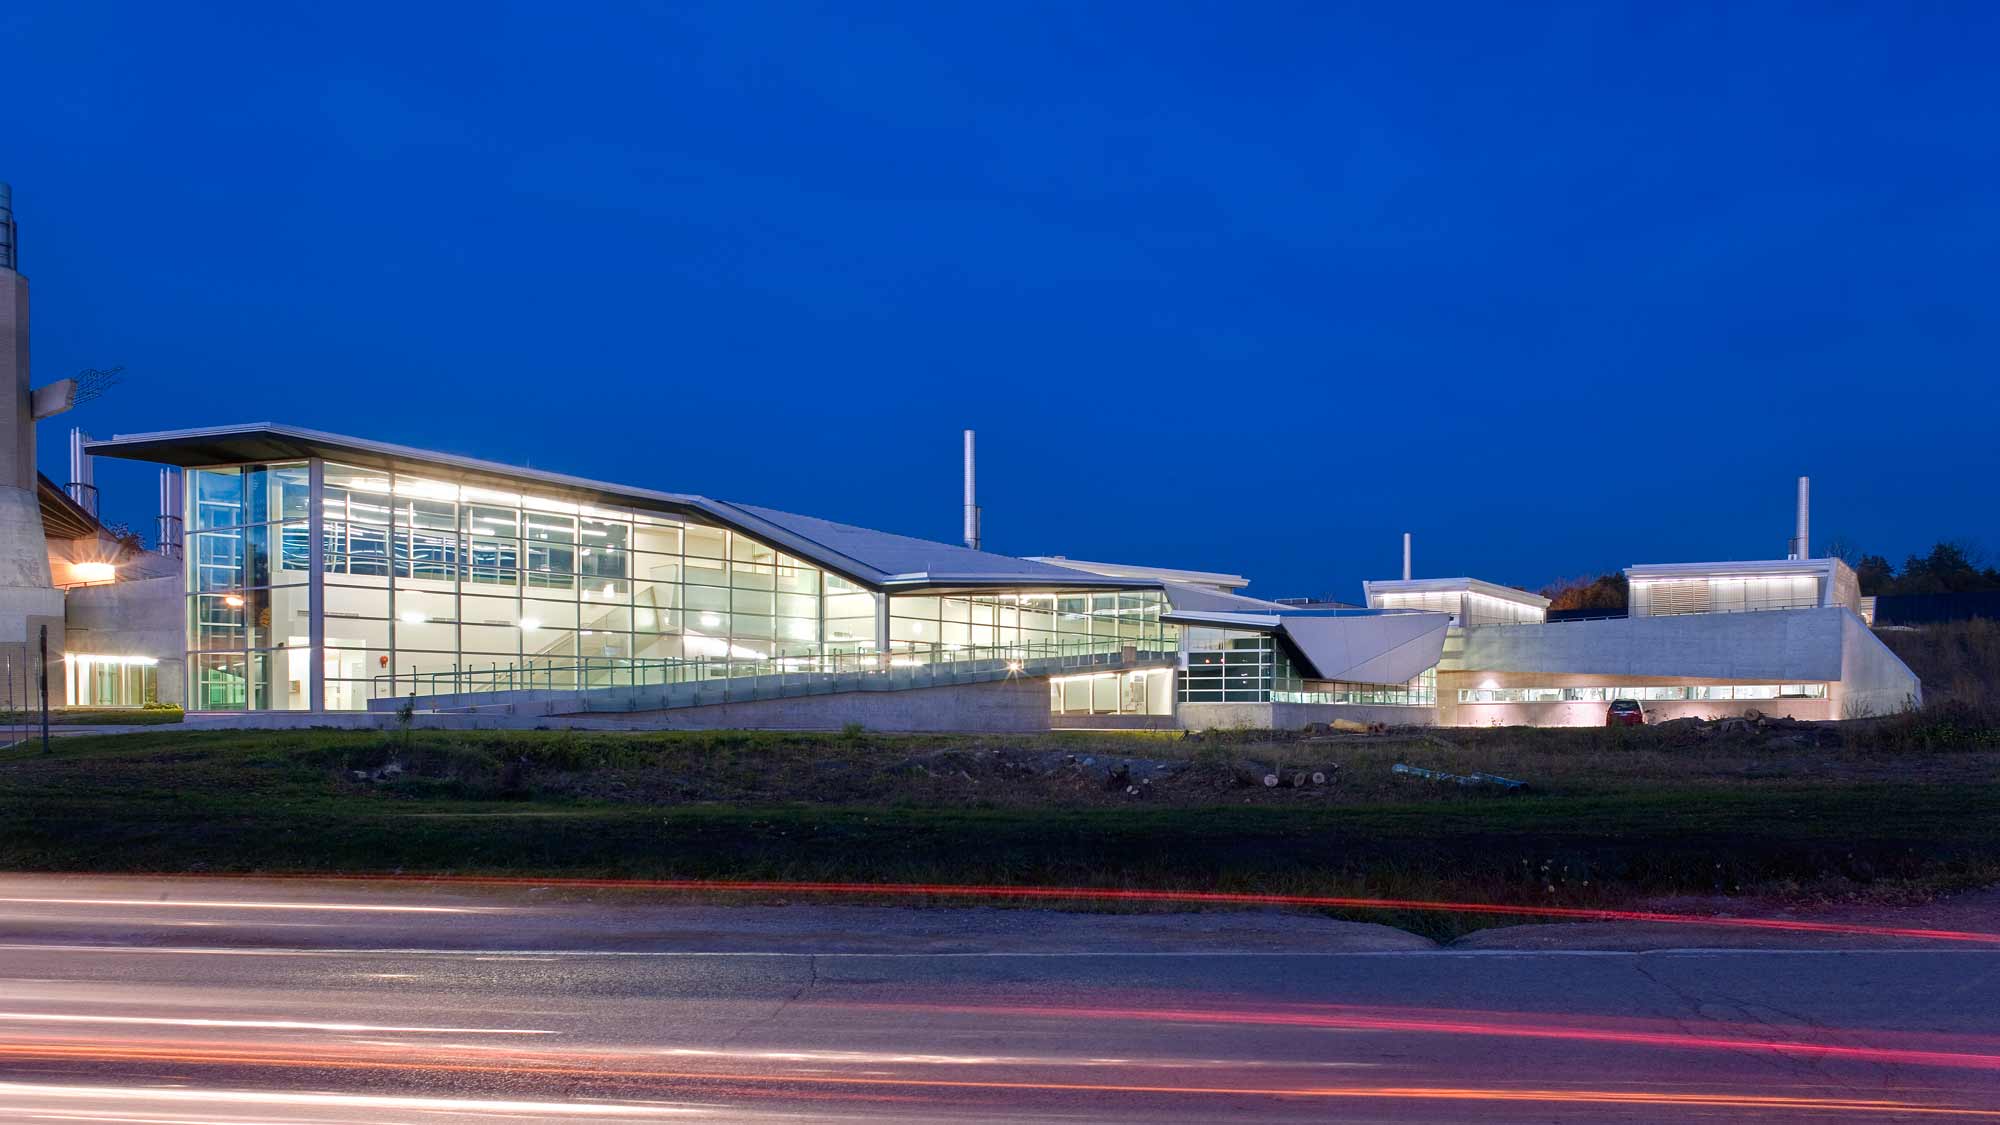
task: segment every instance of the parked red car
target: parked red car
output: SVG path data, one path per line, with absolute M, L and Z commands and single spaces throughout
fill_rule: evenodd
M 1643 707 L 1639 701 L 1630 699 L 1618 699 L 1611 702 L 1607 711 L 1605 726 L 1625 726 L 1646 725 L 1647 719 Z

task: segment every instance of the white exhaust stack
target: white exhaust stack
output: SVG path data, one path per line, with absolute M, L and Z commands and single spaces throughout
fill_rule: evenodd
M 163 556 L 179 559 L 183 555 L 184 499 L 181 473 L 179 469 L 168 467 L 160 470 L 160 485 L 157 550 Z
M 1405 532 L 1403 536 L 1403 555 L 1402 580 L 1409 581 L 1412 577 L 1412 540 L 1411 533 Z
M 82 508 L 91 514 L 98 514 L 98 479 L 96 475 L 96 458 L 84 451 L 84 442 L 91 439 L 81 426 L 71 426 L 70 431 L 70 481 L 63 489 Z
M 975 471 L 975 433 L 971 428 L 963 431 L 964 446 L 963 457 L 963 532 L 965 545 L 972 550 L 981 550 L 981 513 L 976 502 Z
M 1810 559 L 1809 516 L 1809 477 L 1799 476 L 1797 484 L 1796 529 L 1791 558 L 1799 559 Z

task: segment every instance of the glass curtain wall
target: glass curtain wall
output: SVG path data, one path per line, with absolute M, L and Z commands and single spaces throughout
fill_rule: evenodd
M 876 594 L 747 535 L 680 517 L 458 483 L 425 471 L 369 468 L 324 463 L 319 541 L 324 602 L 322 666 L 327 710 L 364 709 L 370 699 L 510 687 L 565 689 L 828 667 L 826 658 L 876 652 Z M 191 524 L 187 552 L 190 707 L 197 710 L 308 709 L 312 675 L 310 472 L 305 461 L 189 470 L 185 475 Z M 1165 600 L 1155 592 L 893 598 L 891 628 L 892 663 L 929 662 L 955 651 L 1059 641 L 1172 649 L 1175 630 L 1159 621 Z
M 769 661 L 820 654 L 823 601 L 848 616 L 836 623 L 849 652 L 874 649 L 873 595 L 748 536 L 676 517 L 454 483 L 426 475 L 328 463 L 323 472 L 323 548 L 326 708 L 362 709 L 370 698 L 449 691 L 476 673 L 508 677 L 518 686 L 566 688 L 630 682 L 634 667 L 692 660 L 721 676 L 721 661 Z M 305 463 L 192 470 L 186 474 L 193 525 L 188 548 L 191 696 L 198 710 L 308 708 L 310 662 L 308 476 Z
M 288 570 L 284 564 L 293 542 L 303 542 L 308 533 L 309 475 L 304 461 L 211 469 L 185 475 L 190 528 L 185 542 L 190 710 L 307 709 L 309 684 L 303 649 L 309 622 L 307 574 L 303 566 Z
M 1178 694 L 1181 702 L 1197 703 L 1216 702 L 1269 702 L 1275 684 L 1298 679 L 1282 647 L 1271 634 L 1192 626 L 1186 630 L 1186 666 L 1180 678 Z
M 1436 701 L 1436 673 L 1433 667 L 1404 684 L 1371 684 L 1308 680 L 1302 676 L 1274 635 L 1204 627 L 1187 629 L 1188 652 L 1177 695 L 1182 703 L 1241 702 L 1257 703 L 1364 704 L 1434 706 Z
M 891 599 L 890 641 L 898 662 L 921 663 L 963 651 L 998 648 L 1017 649 L 1028 655 L 1107 651 L 1128 645 L 1147 652 L 1172 652 L 1178 645 L 1178 629 L 1159 620 L 1166 601 L 1160 593 L 1123 591 L 1103 593 L 1028 593 L 976 596 L 928 596 L 898 595 Z

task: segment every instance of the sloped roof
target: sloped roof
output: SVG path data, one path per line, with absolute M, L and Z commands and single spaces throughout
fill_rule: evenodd
M 875 584 L 896 586 L 925 585 L 1035 584 L 1044 586 L 1110 588 L 1152 588 L 1159 584 L 1099 575 L 1027 559 L 1008 556 L 756 506 L 715 502 L 853 561 L 860 562 L 880 576 Z
M 870 588 L 913 589 L 927 587 L 1152 589 L 1158 584 L 1113 578 L 769 509 L 519 467 L 491 461 L 273 423 L 263 422 L 116 436 L 86 443 L 91 454 L 192 467 L 230 463 L 323 456 L 379 468 L 395 462 L 432 466 L 461 478 L 535 486 L 562 496 L 579 496 L 729 526 Z
M 93 536 L 104 529 L 100 521 L 71 497 L 59 486 L 45 475 L 37 473 L 37 493 L 45 537 L 49 538 L 74 540 Z

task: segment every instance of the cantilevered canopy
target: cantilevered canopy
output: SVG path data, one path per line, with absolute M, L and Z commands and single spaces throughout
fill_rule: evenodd
M 1158 584 L 1100 575 L 758 507 L 592 480 L 422 449 L 266 422 L 118 436 L 86 443 L 91 454 L 189 467 L 320 457 L 365 467 L 420 466 L 445 478 L 470 483 L 537 490 L 555 497 L 594 501 L 684 517 L 737 530 L 869 588 L 899 591 L 933 589 L 1035 590 L 1158 589 Z
M 1446 613 L 1408 610 L 1303 610 L 1231 595 L 1221 597 L 1249 605 L 1196 604 L 1170 586 L 1168 593 L 1171 610 L 1162 617 L 1168 622 L 1268 633 L 1281 638 L 1304 664 L 1311 679 L 1380 684 L 1405 683 L 1440 662 L 1450 618 Z

